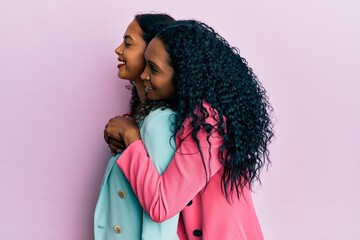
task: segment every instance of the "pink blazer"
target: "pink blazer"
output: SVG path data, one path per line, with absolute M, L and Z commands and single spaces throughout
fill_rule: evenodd
M 263 239 L 263 237 L 253 204 L 250 189 L 245 189 L 239 200 L 235 195 L 229 203 L 224 196 L 221 189 L 221 179 L 223 168 L 218 158 L 218 151 L 222 141 L 217 132 L 213 132 L 210 138 L 211 146 L 211 161 L 205 161 L 207 176 L 200 155 L 195 143 L 190 135 L 191 129 L 188 118 L 183 124 L 184 132 L 176 136 L 177 151 L 173 159 L 164 173 L 160 175 L 152 163 L 141 140 L 134 142 L 127 148 L 117 161 L 118 166 L 122 169 L 144 209 L 154 221 L 161 222 L 173 216 L 181 211 L 178 228 L 178 235 L 181 240 L 189 239 L 224 240 L 254 240 Z M 207 143 L 205 130 L 200 130 L 198 137 L 205 160 L 209 159 L 209 147 Z M 215 114 L 210 109 L 209 105 L 205 104 L 210 115 L 206 121 L 211 124 L 215 124 L 214 118 Z

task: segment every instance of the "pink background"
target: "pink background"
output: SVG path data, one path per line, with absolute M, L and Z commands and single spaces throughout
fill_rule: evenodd
M 19 0 L 0 0 L 0 239 L 72 240 L 92 239 L 92 219 L 99 189 L 109 152 L 103 140 L 103 129 L 109 118 L 126 111 L 129 94 L 124 88 L 125 82 L 117 78 L 115 48 L 121 40 L 123 32 L 135 13 L 152 11 L 169 13 L 176 18 L 193 18 L 205 21 L 241 50 L 267 89 L 276 114 L 276 138 L 271 148 L 273 165 L 263 176 L 263 185 L 256 188 L 254 199 L 265 237 L 269 240 L 340 239 L 360 239 L 360 136 L 360 70 L 360 18 L 358 12 L 360 5 L 354 0 L 334 1 L 286 0 L 258 1 L 192 1 L 122 1 L 64 0 L 60 1 L 42 0 L 31 1 Z

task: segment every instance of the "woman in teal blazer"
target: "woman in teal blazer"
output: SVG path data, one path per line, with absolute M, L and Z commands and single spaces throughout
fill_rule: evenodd
M 151 39 L 154 32 L 154 26 L 158 23 L 164 23 L 174 21 L 170 16 L 163 14 L 143 14 L 136 15 L 134 20 L 130 23 L 124 35 L 124 41 L 116 50 L 119 62 L 118 66 L 119 70 L 118 76 L 123 79 L 131 80 L 134 87 L 132 91 L 132 98 L 130 106 L 131 110 L 131 116 L 137 119 L 141 133 L 148 155 L 157 160 L 153 162 L 160 174 L 166 169 L 174 154 L 174 139 L 170 139 L 174 132 L 171 128 L 175 112 L 168 108 L 161 102 L 152 102 L 146 101 L 146 95 L 143 83 L 140 77 L 145 65 L 143 54 L 146 48 L 147 44 Z M 108 163 L 104 177 L 94 215 L 94 230 L 95 240 L 118 239 L 128 239 L 132 240 L 149 239 L 163 239 L 165 240 L 178 239 L 176 232 L 178 221 L 178 215 L 162 223 L 155 223 L 150 218 L 143 210 L 132 189 L 124 175 L 115 163 L 121 153 L 118 153 L 111 157 Z M 112 150 L 111 131 L 112 126 L 116 128 L 111 119 L 105 130 L 105 138 Z

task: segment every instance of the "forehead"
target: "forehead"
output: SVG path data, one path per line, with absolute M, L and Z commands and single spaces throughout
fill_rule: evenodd
M 136 20 L 133 20 L 128 26 L 124 34 L 124 37 L 129 36 L 133 39 L 135 40 L 139 38 L 142 39 L 142 36 L 143 32 L 138 23 Z
M 167 52 L 166 51 L 165 46 L 161 40 L 159 38 L 155 37 L 155 38 L 151 40 L 145 52 L 145 58 L 154 62 L 165 61 L 168 63 L 170 59 L 170 58 Z

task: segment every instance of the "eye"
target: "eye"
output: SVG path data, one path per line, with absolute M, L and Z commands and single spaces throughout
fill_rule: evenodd
M 159 72 L 157 68 L 153 65 L 150 64 L 150 70 L 152 73 L 156 73 Z
M 130 43 L 126 42 L 124 44 L 125 48 L 128 48 L 132 45 Z

